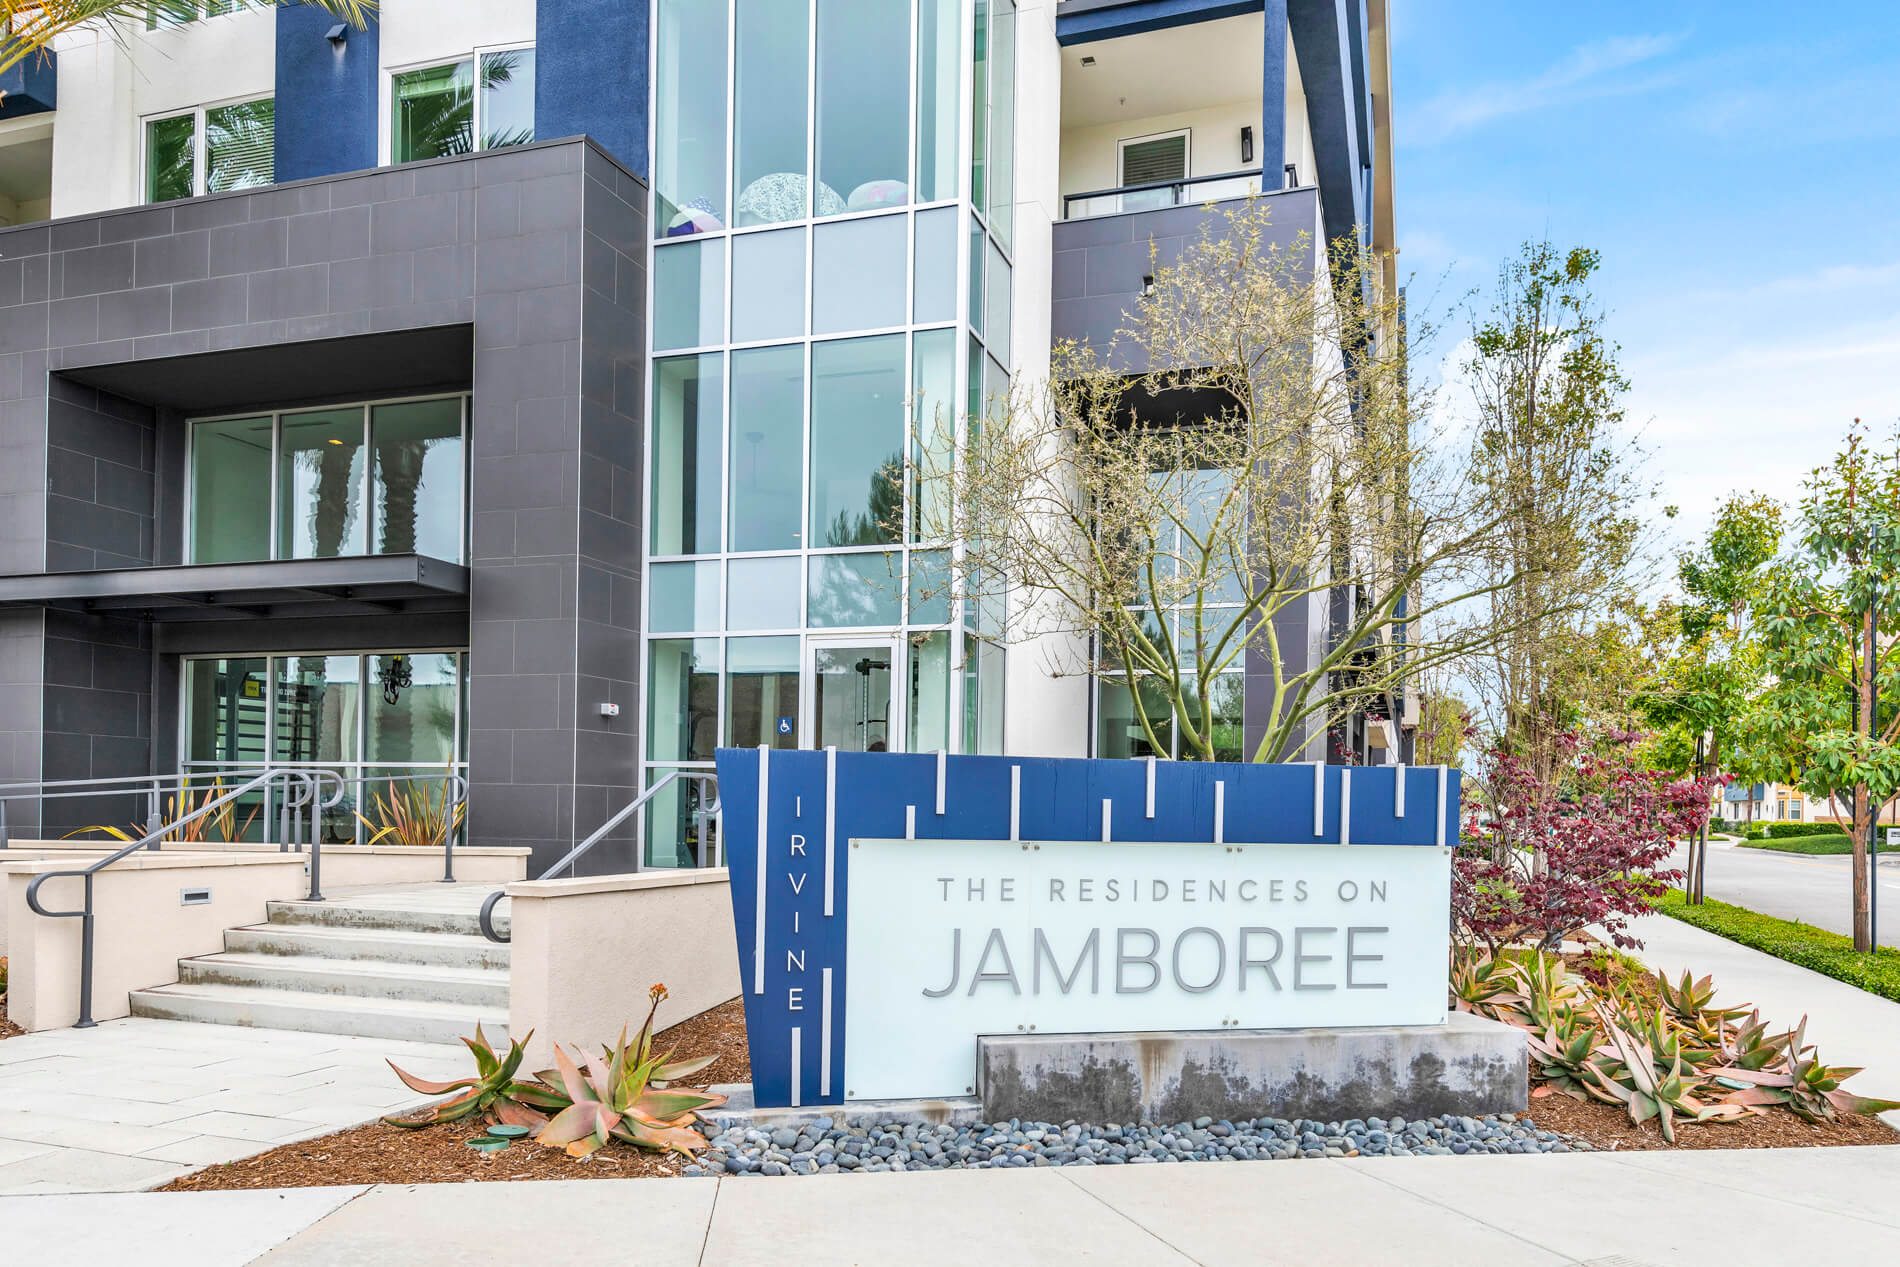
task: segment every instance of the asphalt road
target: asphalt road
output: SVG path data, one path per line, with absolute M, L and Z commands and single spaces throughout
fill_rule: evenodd
M 1851 933 L 1851 858 L 1843 855 L 1810 856 L 1736 847 L 1712 840 L 1705 871 L 1705 892 L 1708 897 L 1766 914 L 1799 921 L 1845 935 Z M 1900 855 L 1882 854 L 1879 868 L 1877 933 L 1880 945 L 1900 947 Z M 1686 866 L 1686 847 L 1678 847 L 1671 865 L 1678 868 Z

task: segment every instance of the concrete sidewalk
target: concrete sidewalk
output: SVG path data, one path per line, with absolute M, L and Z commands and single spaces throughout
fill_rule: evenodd
M 1649 915 L 1633 923 L 1630 933 L 1645 944 L 1636 957 L 1675 980 L 1686 968 L 1696 976 L 1713 975 L 1717 1006 L 1755 1006 L 1776 1031 L 1790 1028 L 1807 1016 L 1806 1040 L 1816 1046 L 1822 1059 L 1833 1065 L 1862 1065 L 1865 1071 L 1848 1085 L 1860 1094 L 1900 1101 L 1900 1003 L 1896 1003 L 1663 915 Z M 1888 1123 L 1900 1129 L 1900 1109 L 1882 1116 Z
M 155 1187 L 199 1167 L 255 1154 L 294 1140 L 322 1135 L 429 1101 L 402 1085 L 384 1062 L 388 1057 L 424 1079 L 446 1079 L 471 1073 L 474 1061 L 463 1047 L 127 1017 L 87 1029 L 52 1030 L 0 1040 L 0 1193 L 123 1192 Z
M 0 1198 L 11 1250 L 38 1267 L 107 1262 L 134 1246 L 142 1267 L 349 1267 L 356 1264 L 457 1267 L 473 1261 L 575 1264 L 633 1261 L 644 1267 L 725 1267 L 808 1262 L 963 1267 L 974 1261 L 1129 1262 L 1160 1267 L 1330 1263 L 1537 1267 L 1663 1267 L 1706 1260 L 1715 1234 L 1723 1267 L 1889 1262 L 1900 1244 L 1900 1147 L 1893 1148 L 1387 1159 L 829 1176 L 775 1182 L 755 1179 L 540 1182 L 215 1193 Z

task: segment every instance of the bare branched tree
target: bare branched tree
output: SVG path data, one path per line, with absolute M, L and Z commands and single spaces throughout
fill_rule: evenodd
M 1057 673 L 1085 673 L 1128 686 L 1135 720 L 1151 751 L 1193 758 L 1234 758 L 1239 744 L 1232 712 L 1216 706 L 1221 676 L 1249 668 L 1250 713 L 1268 720 L 1246 758 L 1273 762 L 1305 757 L 1319 736 L 1351 715 L 1388 716 L 1414 675 L 1488 646 L 1500 629 L 1448 617 L 1518 583 L 1535 564 L 1501 575 L 1480 565 L 1508 510 L 1478 486 L 1465 449 L 1429 431 L 1421 393 L 1409 380 L 1400 297 L 1379 292 L 1379 260 L 1336 249 L 1331 267 L 1311 235 L 1276 242 L 1265 199 L 1211 221 L 1136 305 L 1113 350 L 1060 346 L 1050 380 L 995 401 L 955 448 L 940 443 L 941 420 L 927 420 L 914 452 L 924 535 L 965 542 L 949 583 L 968 601 L 1010 598 L 1001 636 L 1012 643 L 1066 634 Z M 1132 375 L 1110 367 L 1131 362 L 1157 368 Z

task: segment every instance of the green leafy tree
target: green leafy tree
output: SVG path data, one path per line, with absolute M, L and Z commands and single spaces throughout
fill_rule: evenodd
M 1492 581 L 1481 619 L 1499 633 L 1466 669 L 1489 713 L 1490 730 L 1535 768 L 1538 786 L 1554 788 L 1558 738 L 1577 728 L 1579 710 L 1604 712 L 1601 701 L 1576 694 L 1593 686 L 1578 655 L 1603 633 L 1615 633 L 1615 613 L 1637 591 L 1636 574 L 1645 559 L 1638 507 L 1647 494 L 1638 473 L 1640 453 L 1625 429 L 1622 396 L 1629 387 L 1590 284 L 1602 261 L 1596 251 L 1529 242 L 1502 270 L 1489 312 L 1472 314 L 1471 352 L 1463 366 L 1474 412 L 1474 479 L 1500 525 L 1487 539 L 1482 559 Z M 1627 693 L 1613 707 L 1626 708 Z
M 1792 558 L 1771 570 L 1754 610 L 1768 682 L 1744 722 L 1744 743 L 1757 762 L 1816 797 L 1852 792 L 1854 807 L 1853 925 L 1856 948 L 1873 950 L 1867 863 L 1876 808 L 1900 790 L 1900 649 L 1891 632 L 1900 629 L 1900 430 L 1895 430 L 1890 451 L 1878 451 L 1857 423 L 1841 453 L 1807 480 L 1797 550 Z M 1886 706 L 1876 710 L 1876 691 Z

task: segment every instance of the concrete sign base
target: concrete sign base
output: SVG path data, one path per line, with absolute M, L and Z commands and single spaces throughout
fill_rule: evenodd
M 1470 1014 L 1453 1013 L 1444 1025 L 1349 1028 L 1060 1035 L 997 1035 L 978 1038 L 979 1092 L 986 1120 L 1179 1123 L 1203 1116 L 1236 1121 L 1264 1116 L 1334 1122 L 1374 1116 L 1415 1118 L 1521 1112 L 1529 1106 L 1526 1032 Z

